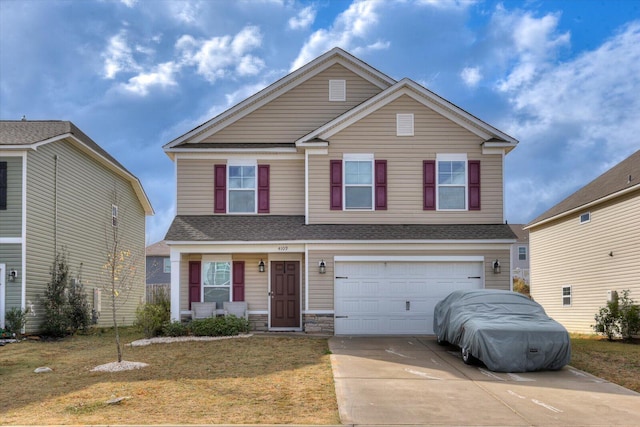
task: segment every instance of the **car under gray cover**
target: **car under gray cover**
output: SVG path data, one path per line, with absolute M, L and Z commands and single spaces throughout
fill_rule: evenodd
M 560 324 L 549 317 L 541 306 L 524 295 L 509 291 L 487 290 L 473 290 L 469 291 L 455 291 L 436 304 L 434 315 L 433 328 L 438 342 L 446 342 L 459 346 L 462 352 L 465 363 L 470 363 L 473 358 L 480 359 L 491 371 L 502 372 L 522 372 L 542 370 L 557 370 L 569 363 L 571 356 L 571 345 L 567 330 Z

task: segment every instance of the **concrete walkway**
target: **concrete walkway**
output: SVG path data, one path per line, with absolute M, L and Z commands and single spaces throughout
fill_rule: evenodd
M 511 374 L 491 372 L 482 367 L 464 365 L 456 348 L 438 346 L 433 337 L 348 337 L 336 336 L 329 339 L 341 423 L 352 425 L 364 425 L 531 426 L 640 426 L 640 394 L 582 372 L 568 366 L 559 371 Z

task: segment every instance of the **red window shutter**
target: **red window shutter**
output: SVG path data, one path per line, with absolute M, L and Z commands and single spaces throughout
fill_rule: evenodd
M 269 183 L 270 165 L 258 165 L 258 213 L 269 213 L 270 208 L 269 203 Z
M 387 160 L 375 160 L 375 210 L 387 210 Z
M 435 160 L 424 160 L 423 163 L 423 210 L 436 210 L 436 185 Z
M 468 208 L 470 210 L 480 210 L 480 161 L 476 160 L 469 160 L 468 163 Z
M 245 301 L 245 277 L 245 261 L 233 261 L 233 301 Z
M 226 164 L 219 164 L 214 166 L 214 213 L 226 213 Z
M 330 210 L 342 210 L 342 160 L 330 160 Z
M 189 261 L 189 309 L 191 309 L 191 302 L 201 302 L 201 261 Z

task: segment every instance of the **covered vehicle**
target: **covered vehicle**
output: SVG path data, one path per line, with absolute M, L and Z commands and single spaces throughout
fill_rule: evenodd
M 526 296 L 515 292 L 494 290 L 469 290 L 465 291 L 455 291 L 436 304 L 434 313 L 433 328 L 439 343 L 450 343 L 460 347 L 463 361 L 468 364 L 478 359 L 492 371 L 505 372 L 522 372 L 542 370 L 557 370 L 569 363 L 571 355 L 571 345 L 567 330 L 560 324 L 549 317 L 541 306 Z

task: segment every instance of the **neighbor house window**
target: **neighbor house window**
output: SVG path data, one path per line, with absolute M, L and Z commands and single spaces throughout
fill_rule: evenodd
M 256 213 L 256 164 L 247 165 L 249 164 L 232 165 L 230 164 L 228 168 L 228 213 Z
M 580 222 L 581 224 L 590 222 L 590 212 L 587 212 L 580 215 Z
M 117 227 L 118 223 L 118 206 L 116 205 L 112 205 L 112 225 L 113 227 Z
M 170 258 L 164 258 L 163 261 L 163 272 L 166 273 L 170 273 L 171 271 L 171 265 Z
M 467 159 L 465 154 L 439 154 L 437 157 L 437 210 L 465 210 L 467 207 Z
M 223 308 L 223 302 L 230 302 L 231 294 L 231 262 L 204 261 L 202 270 L 203 278 L 202 282 L 203 286 L 203 302 L 216 302 L 219 309 Z
M 373 174 L 374 170 L 373 165 L 373 155 L 344 155 L 344 191 L 345 209 L 364 210 L 369 210 L 373 209 L 373 196 L 374 192 L 373 179 Z
M 563 306 L 571 306 L 572 302 L 572 290 L 571 286 L 563 286 L 562 289 L 562 302 Z
M 527 258 L 527 248 L 523 246 L 519 246 L 521 247 L 518 247 L 518 259 L 521 261 L 525 261 Z

